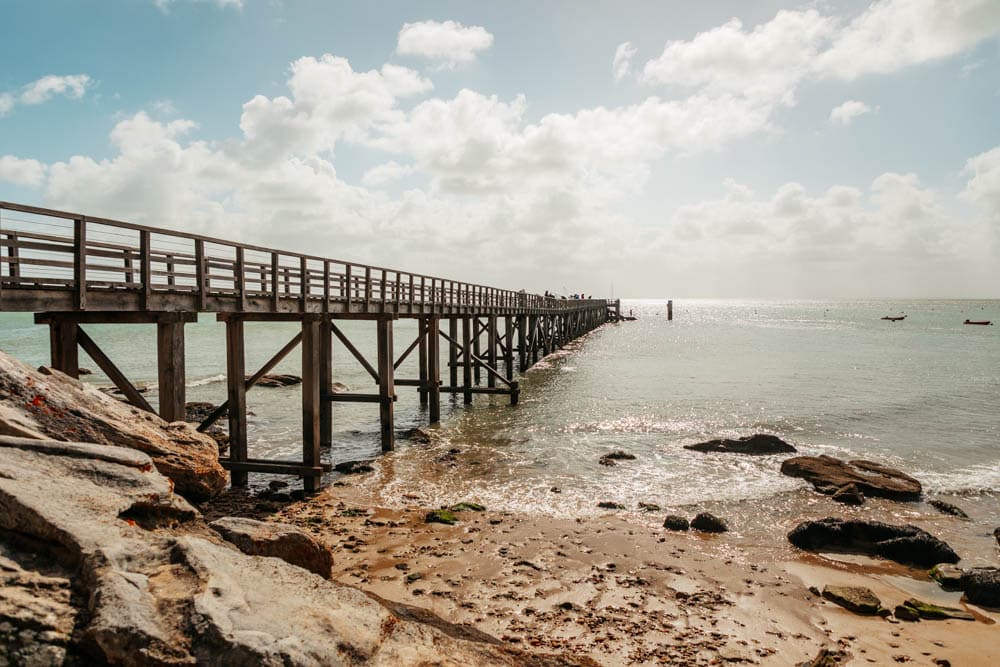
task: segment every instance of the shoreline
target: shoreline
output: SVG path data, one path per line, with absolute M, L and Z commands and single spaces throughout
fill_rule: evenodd
M 491 510 L 459 512 L 456 525 L 425 523 L 425 515 L 433 508 L 411 493 L 404 508 L 385 508 L 364 476 L 349 476 L 310 498 L 282 503 L 232 490 L 201 507 L 208 517 L 234 515 L 297 525 L 331 548 L 334 558 L 333 579 L 389 600 L 425 607 L 450 622 L 470 625 L 515 647 L 542 652 L 562 651 L 590 657 L 604 665 L 753 663 L 771 665 L 792 665 L 811 660 L 823 648 L 850 653 L 850 664 L 891 664 L 902 661 L 962 665 L 991 664 L 1000 659 L 1000 644 L 995 638 L 1000 613 L 957 603 L 960 593 L 945 593 L 921 571 L 884 560 L 812 554 L 792 548 L 778 529 L 769 541 L 735 532 L 716 535 L 671 532 L 611 514 L 568 519 Z M 977 621 L 942 620 L 913 623 L 856 615 L 809 592 L 830 584 L 869 587 L 889 609 L 913 596 L 937 604 L 969 608 Z M 844 509 L 825 499 L 826 516 L 845 516 Z M 887 508 L 879 502 L 865 509 L 868 518 L 886 514 Z

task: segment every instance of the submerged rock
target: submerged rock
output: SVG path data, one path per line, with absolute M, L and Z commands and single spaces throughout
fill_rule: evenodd
M 664 519 L 663 528 L 674 531 L 688 531 L 690 527 L 688 519 L 679 515 L 669 515 Z
M 813 659 L 798 664 L 797 667 L 836 667 L 847 664 L 851 656 L 846 651 L 842 650 L 827 648 L 822 648 Z
M 999 546 L 1000 544 L 1000 527 L 998 527 L 994 530 L 993 534 Z
M 636 456 L 620 450 L 617 450 L 600 457 L 599 462 L 601 465 L 608 466 L 615 466 L 619 460 L 635 460 Z
M 883 557 L 902 563 L 925 567 L 931 567 L 940 563 L 957 563 L 959 558 L 949 545 L 923 530 L 911 525 L 898 526 L 875 521 L 847 520 L 829 517 L 818 521 L 805 521 L 788 533 L 788 539 L 795 546 L 810 551 L 838 551 L 855 552 Z
M 639 502 L 638 505 L 638 509 L 645 512 L 659 512 L 662 508 L 657 504 L 653 503 Z
M 260 387 L 267 387 L 272 388 L 289 386 L 301 384 L 302 380 L 300 376 L 289 374 L 268 374 L 260 378 L 257 382 L 255 386 Z M 250 380 L 249 376 L 247 376 L 246 380 Z
M 756 434 L 736 439 L 720 439 L 684 446 L 685 449 L 702 452 L 735 453 L 753 455 L 767 455 L 785 453 L 793 453 L 797 451 L 794 446 L 773 435 L 767 434 Z
M 248 518 L 226 517 L 210 523 L 210 526 L 228 542 L 232 543 L 244 553 L 250 555 L 276 557 L 315 573 L 326 579 L 330 579 L 333 560 L 329 550 L 306 532 L 292 525 L 273 522 L 263 522 Z
M 839 586 L 825 586 L 822 592 L 823 597 L 852 612 L 864 615 L 875 615 L 880 613 L 883 609 L 879 598 L 869 589 L 865 587 Z
M 728 526 L 724 520 L 709 513 L 704 512 L 697 514 L 690 524 L 691 528 L 704 532 L 717 533 L 721 533 L 729 531 Z
M 483 505 L 472 502 L 462 502 L 451 506 L 449 509 L 452 512 L 472 511 L 479 512 L 483 512 L 487 509 Z
M 336 464 L 333 468 L 334 471 L 344 474 L 356 474 L 369 473 L 374 471 L 373 462 L 372 460 L 360 460 L 358 461 L 347 461 Z
M 856 485 L 852 483 L 844 486 L 840 488 L 832 494 L 832 499 L 837 502 L 850 505 L 860 505 L 864 503 L 865 499 L 864 495 Z
M 867 496 L 906 501 L 918 500 L 922 492 L 921 482 L 900 471 L 875 462 L 860 460 L 845 461 L 824 455 L 795 457 L 782 461 L 781 472 L 786 475 L 805 479 L 814 485 L 816 489 L 826 493 L 832 493 L 846 485 L 853 484 Z
M 933 499 L 928 501 L 931 506 L 943 513 L 965 519 L 969 518 L 967 514 L 960 508 L 950 503 L 937 499 Z
M 192 500 L 203 500 L 218 494 L 226 487 L 228 475 L 219 463 L 219 446 L 210 436 L 198 432 L 189 424 L 182 422 L 167 423 L 156 415 L 109 397 L 95 388 L 49 368 L 34 369 L 0 351 L 0 433 L 39 440 L 68 440 L 114 446 L 146 453 L 158 471 L 172 480 L 178 493 Z
M 622 504 L 616 502 L 610 501 L 601 501 L 596 505 L 600 508 L 604 509 L 621 510 L 625 510 L 626 506 Z

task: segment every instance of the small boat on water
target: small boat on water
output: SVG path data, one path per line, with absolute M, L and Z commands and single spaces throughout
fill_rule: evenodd
M 900 315 L 902 316 L 884 316 L 880 319 L 882 320 L 891 321 L 894 321 L 892 322 L 904 320 L 906 316 L 904 315 Z
M 992 325 L 992 322 L 988 320 L 975 321 L 967 319 L 962 324 L 971 325 Z

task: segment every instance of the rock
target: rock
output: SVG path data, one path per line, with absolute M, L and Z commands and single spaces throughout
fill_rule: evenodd
M 602 501 L 597 504 L 598 508 L 617 510 L 625 510 L 626 506 L 622 504 L 611 501 Z
M 965 519 L 969 518 L 967 514 L 960 508 L 950 503 L 937 499 L 927 501 L 931 506 L 943 513 Z
M 272 388 L 289 386 L 301 384 L 302 378 L 298 376 L 289 374 L 269 374 L 261 377 L 257 382 L 255 386 L 260 387 L 268 387 Z M 249 375 L 245 379 L 250 380 Z
M 78 375 L 86 376 L 87 375 L 91 375 L 94 373 L 91 369 L 83 367 L 79 367 L 81 368 L 78 368 Z
M 183 422 L 167 423 L 157 416 L 111 398 L 95 388 L 52 369 L 35 370 L 0 351 L 0 433 L 39 440 L 51 439 L 93 443 L 131 449 L 147 454 L 158 471 L 172 480 L 178 492 L 191 500 L 204 500 L 221 492 L 227 485 L 228 475 L 218 462 L 218 446 L 213 439 Z
M 961 590 L 961 579 L 965 572 L 963 569 L 951 564 L 943 563 L 934 566 L 929 572 L 930 578 L 938 582 L 944 588 L 950 590 Z
M 898 562 L 927 568 L 940 563 L 957 563 L 959 558 L 949 545 L 915 526 L 898 526 L 875 521 L 847 520 L 829 517 L 818 521 L 805 521 L 788 533 L 788 539 L 795 546 L 810 551 L 842 551 L 855 552 L 884 557 Z
M 994 530 L 993 534 L 999 546 L 1000 544 L 1000 527 L 998 527 Z
M 839 489 L 832 495 L 832 499 L 837 502 L 850 505 L 860 505 L 864 503 L 865 498 L 862 492 L 858 489 L 857 485 L 852 483 L 844 486 Z
M 417 444 L 431 444 L 433 441 L 433 433 L 431 430 L 424 427 L 416 427 L 400 433 L 400 438 L 410 441 Z
M 202 402 L 187 402 L 185 405 L 185 420 L 189 422 L 200 423 L 210 415 L 218 406 L 210 402 Z M 220 416 L 220 420 L 224 420 L 228 415 L 228 409 Z
M 640 502 L 638 505 L 638 509 L 645 512 L 659 512 L 662 508 L 658 505 L 654 503 L 650 503 Z
M 827 648 L 823 648 L 819 652 L 813 659 L 798 664 L 797 667 L 838 667 L 846 664 L 850 658 L 850 654 L 845 651 Z
M 854 483 L 865 496 L 885 498 L 904 501 L 918 500 L 922 492 L 922 487 L 919 481 L 895 469 L 873 462 L 861 460 L 845 461 L 824 455 L 814 456 L 805 456 L 789 458 L 782 462 L 781 471 L 785 475 L 806 479 L 818 490 L 838 489 Z
M 500 640 L 468 627 L 451 624 L 430 612 L 379 598 L 343 584 L 329 581 L 279 559 L 247 555 L 217 537 L 183 498 L 172 493 L 170 480 L 156 471 L 149 456 L 130 448 L 40 440 L 10 443 L 11 438 L 0 436 L 0 544 L 7 550 L 12 533 L 42 543 L 69 571 L 88 610 L 75 616 L 71 649 L 86 646 L 87 660 L 75 664 L 160 665 L 226 664 L 247 665 L 442 664 L 478 665 L 595 666 L 588 658 L 529 654 L 504 646 Z M 39 593 L 32 608 L 25 608 L 38 628 L 53 628 L 38 664 L 62 664 L 59 649 L 71 616 L 64 608 L 48 607 L 55 615 L 43 617 L 45 601 Z M 4 643 L 4 659 L 19 661 L 21 644 Z M 61 583 L 35 579 L 38 584 L 60 590 Z M 152 530 L 169 524 L 171 530 Z M 0 600 L 8 599 L 6 585 Z
M 553 493 L 561 493 L 561 488 L 557 486 L 554 486 L 550 488 L 550 492 Z
M 767 434 L 756 434 L 736 439 L 720 439 L 684 446 L 685 449 L 701 452 L 734 453 L 752 455 L 768 455 L 784 453 L 793 453 L 797 451 L 794 446 L 773 435 Z
M 663 528 L 674 531 L 688 531 L 690 526 L 689 522 L 685 517 L 677 515 L 669 515 L 664 519 Z
M 601 465 L 608 466 L 615 466 L 619 460 L 633 460 L 637 458 L 633 455 L 629 453 L 619 450 L 600 456 L 599 462 Z
M 904 605 L 897 605 L 894 610 L 894 615 L 896 619 L 912 622 L 920 621 L 920 616 L 917 610 L 911 607 Z
M 960 582 L 961 588 L 965 594 L 965 599 L 974 604 L 995 609 L 1000 608 L 1000 568 L 994 567 L 982 567 L 978 568 L 972 568 L 964 572 Z
M 369 473 L 374 471 L 374 467 L 371 465 L 374 461 L 370 460 L 361 460 L 359 461 L 349 461 L 336 464 L 333 468 L 334 471 L 344 474 L 354 474 Z
M 455 524 L 458 520 L 454 513 L 445 509 L 431 511 L 425 515 L 425 522 L 430 523 L 440 523 L 450 525 Z
M 971 614 L 963 610 L 955 608 L 938 606 L 912 598 L 905 601 L 901 606 L 910 608 L 922 619 L 938 620 L 947 619 L 953 619 L 974 621 L 975 617 Z
M 330 578 L 333 559 L 328 549 L 307 533 L 295 526 L 273 522 L 264 522 L 247 518 L 225 517 L 208 524 L 228 542 L 232 543 L 244 553 L 249 555 L 275 557 L 315 573 L 327 579 Z
M 462 502 L 450 507 L 449 510 L 452 512 L 473 511 L 478 512 L 482 512 L 486 510 L 485 506 L 471 502 Z
M 865 587 L 839 586 L 828 586 L 824 587 L 822 593 L 823 597 L 855 613 L 866 615 L 877 615 L 882 609 L 881 601 L 871 590 Z
M 699 513 L 690 523 L 691 528 L 704 532 L 717 533 L 727 532 L 729 530 L 725 521 L 709 513 Z
M 345 393 L 350 391 L 350 388 L 346 384 L 339 382 L 332 382 L 329 388 L 330 393 Z

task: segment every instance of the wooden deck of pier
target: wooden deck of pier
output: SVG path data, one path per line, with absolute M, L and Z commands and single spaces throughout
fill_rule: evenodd
M 301 254 L 57 210 L 0 202 L 0 312 L 33 312 L 37 323 L 49 326 L 52 367 L 78 378 L 79 351 L 81 347 L 135 406 L 153 412 L 151 405 L 81 326 L 95 323 L 156 324 L 160 416 L 169 421 L 185 419 L 185 324 L 210 311 L 226 326 L 227 401 L 198 426 L 203 431 L 228 412 L 230 455 L 223 461 L 234 486 L 246 486 L 251 471 L 302 476 L 307 490 L 317 489 L 325 470 L 320 458 L 321 447 L 331 444 L 334 402 L 364 402 L 378 405 L 382 451 L 394 448 L 394 405 L 397 387 L 416 387 L 433 423 L 440 419 L 440 393 L 461 394 L 468 405 L 475 394 L 505 394 L 515 406 L 520 392 L 517 377 L 542 357 L 607 321 L 620 319 L 619 301 L 558 299 L 397 270 Z M 302 461 L 262 460 L 248 456 L 246 392 L 298 346 L 302 360 Z M 302 329 L 259 370 L 247 376 L 244 350 L 246 321 L 295 321 Z M 332 341 L 335 336 L 372 377 L 378 391 L 370 393 L 333 393 Z M 372 321 L 378 357 L 369 361 L 336 323 L 346 319 Z M 392 323 L 399 318 L 418 319 L 418 335 L 397 358 Z M 394 378 L 395 370 L 416 350 L 420 377 Z M 446 346 L 448 383 L 441 385 L 442 340 Z

